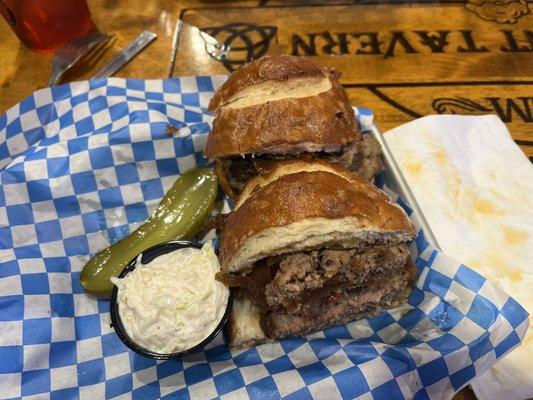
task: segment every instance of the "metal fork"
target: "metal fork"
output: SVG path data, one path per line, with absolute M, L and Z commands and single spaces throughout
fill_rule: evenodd
M 97 45 L 110 39 L 112 36 L 99 32 L 92 32 L 84 36 L 73 39 L 63 45 L 55 54 L 52 61 L 52 71 L 48 86 L 55 86 L 65 72 L 71 68 L 72 66 Z

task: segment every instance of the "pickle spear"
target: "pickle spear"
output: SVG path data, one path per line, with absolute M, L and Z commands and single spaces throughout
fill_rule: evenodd
M 117 277 L 129 261 L 145 250 L 153 246 L 170 240 L 189 239 L 194 236 L 201 227 L 206 217 L 213 209 L 218 189 L 218 182 L 215 174 L 211 168 L 196 168 L 188 171 L 181 175 L 163 198 L 154 212 L 143 225 L 126 237 L 95 255 L 84 267 L 80 276 L 80 283 L 86 291 L 100 298 L 109 298 L 114 284 L 110 281 L 110 277 Z

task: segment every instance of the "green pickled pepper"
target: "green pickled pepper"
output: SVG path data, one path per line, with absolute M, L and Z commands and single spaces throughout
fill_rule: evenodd
M 194 168 L 179 176 L 172 187 L 163 198 L 154 212 L 145 223 L 129 235 L 95 255 L 84 267 L 81 273 L 80 282 L 83 288 L 88 292 L 100 298 L 109 298 L 113 287 L 110 278 L 117 277 L 127 264 L 140 253 L 153 246 L 171 240 L 186 240 L 191 238 L 199 231 L 205 219 L 213 209 L 218 189 L 218 182 L 214 171 L 209 168 Z

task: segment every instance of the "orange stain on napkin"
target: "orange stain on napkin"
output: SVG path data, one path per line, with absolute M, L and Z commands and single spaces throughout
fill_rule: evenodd
M 522 277 L 521 272 L 517 268 L 510 265 L 507 262 L 502 256 L 494 254 L 490 255 L 489 253 L 488 261 L 488 265 L 498 268 L 502 276 L 507 277 L 510 281 L 517 282 L 521 281 Z
M 445 151 L 442 147 L 438 147 L 433 153 L 433 155 L 438 165 L 442 167 L 446 166 L 449 162 L 449 158 Z
M 474 269 L 495 283 L 499 279 L 506 277 L 513 282 L 520 282 L 523 277 L 522 272 L 508 263 L 504 257 L 499 254 L 489 251 L 487 251 L 484 256 L 475 259 L 471 259 L 466 262 L 467 266 Z
M 504 211 L 498 208 L 495 204 L 488 200 L 477 197 L 474 201 L 473 207 L 475 212 L 489 216 L 505 215 Z
M 516 229 L 510 226 L 503 226 L 502 229 L 504 238 L 506 242 L 513 245 L 515 244 L 519 244 L 525 241 L 529 236 L 528 232 L 523 230 Z
M 414 178 L 419 178 L 422 172 L 422 167 L 423 169 L 422 163 L 418 161 L 413 159 L 408 159 L 403 166 L 409 175 Z

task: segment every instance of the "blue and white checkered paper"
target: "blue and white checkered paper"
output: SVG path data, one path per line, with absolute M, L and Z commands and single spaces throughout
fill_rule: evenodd
M 240 351 L 230 351 L 221 335 L 202 352 L 178 360 L 158 361 L 135 355 L 122 344 L 110 326 L 108 301 L 96 301 L 86 296 L 78 282 L 80 271 L 91 255 L 127 234 L 148 216 L 179 173 L 206 162 L 201 155 L 212 120 L 205 110 L 213 91 L 224 77 L 196 77 L 171 80 L 144 81 L 116 79 L 77 83 L 38 91 L 0 117 L 0 398 L 38 397 L 55 399 L 132 397 L 142 399 L 165 397 L 180 399 L 264 399 L 347 398 L 370 399 L 446 399 L 521 342 L 529 321 L 524 308 L 477 273 L 443 255 L 427 244 L 421 232 L 413 246 L 420 279 L 407 305 L 370 319 L 332 328 L 305 338 L 295 338 Z M 371 112 L 359 110 L 358 115 L 363 126 L 371 121 Z M 167 122 L 181 129 L 172 138 L 164 130 Z

